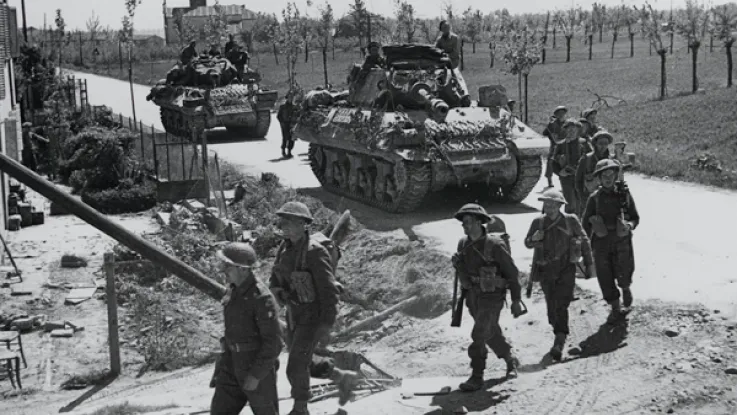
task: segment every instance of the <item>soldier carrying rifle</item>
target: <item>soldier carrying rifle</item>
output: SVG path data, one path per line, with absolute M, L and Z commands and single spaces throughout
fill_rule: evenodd
M 508 379 L 516 378 L 519 363 L 504 335 L 499 324 L 500 313 L 504 306 L 507 288 L 511 293 L 512 300 L 511 311 L 515 317 L 522 315 L 521 288 L 518 279 L 518 270 L 502 239 L 487 234 L 484 224 L 488 223 L 491 219 L 482 206 L 475 204 L 466 204 L 456 213 L 455 218 L 461 222 L 466 236 L 459 241 L 457 253 L 452 256 L 453 264 L 460 282 L 466 295 L 468 311 L 474 319 L 474 326 L 471 334 L 472 342 L 468 349 L 468 354 L 471 359 L 472 376 L 460 385 L 462 391 L 474 391 L 483 388 L 483 378 L 489 346 L 497 357 L 506 361 L 506 375 Z

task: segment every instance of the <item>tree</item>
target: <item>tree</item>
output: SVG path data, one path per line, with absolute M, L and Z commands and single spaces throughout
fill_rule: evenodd
M 302 40 L 304 51 L 305 63 L 309 62 L 309 51 L 311 42 L 316 31 L 317 23 L 315 20 L 307 16 L 303 16 L 301 19 L 301 23 L 299 27 L 299 32 Z M 308 0 L 308 7 L 311 6 L 311 2 Z
M 327 68 L 327 51 L 328 45 L 335 32 L 334 23 L 334 18 L 332 6 L 326 1 L 324 5 L 318 8 L 320 16 L 319 23 L 317 27 L 317 40 L 321 48 L 323 61 L 325 86 L 327 88 L 329 84 Z
M 278 39 L 282 49 L 287 54 L 287 64 L 288 80 L 290 87 L 290 91 L 298 91 L 299 87 L 296 80 L 296 65 L 300 50 L 303 46 L 302 27 L 303 20 L 299 10 L 295 3 L 290 2 L 285 9 L 282 10 L 282 22 L 280 26 Z
M 463 14 L 464 33 L 467 38 L 472 44 L 472 53 L 476 53 L 476 43 L 480 40 L 480 36 L 482 31 L 483 18 L 480 10 L 473 11 L 470 6 Z
M 174 27 L 180 46 L 184 46 L 188 44 L 192 41 L 199 40 L 199 35 L 198 30 L 189 19 L 184 19 L 184 9 L 174 9 L 173 13 L 174 23 Z
M 97 41 L 97 36 L 100 31 L 101 27 L 100 21 L 98 16 L 93 11 L 92 15 L 86 22 L 86 27 L 90 37 L 90 42 L 91 40 L 95 45 Z
M 599 42 L 602 43 L 603 41 L 603 29 L 607 21 L 607 10 L 605 5 L 594 3 L 592 6 L 592 18 L 594 22 L 594 29 L 598 30 L 599 38 Z
M 133 116 L 134 125 L 137 125 L 134 94 L 133 81 L 132 51 L 133 43 L 134 25 L 133 24 L 134 18 L 137 5 L 141 3 L 141 0 L 124 0 L 127 13 L 122 20 L 122 24 L 123 28 L 120 32 L 121 41 L 127 44 L 129 63 L 129 79 L 131 95 L 132 112 Z
M 253 34 L 252 38 L 257 42 L 267 44 L 271 44 L 275 60 L 276 65 L 279 65 L 277 43 L 279 42 L 280 24 L 276 16 L 263 13 L 257 13 L 256 18 L 252 27 L 251 31 Z
M 489 14 L 485 17 L 482 29 L 482 33 L 484 40 L 488 42 L 488 45 L 490 57 L 490 68 L 494 67 L 496 53 L 498 41 L 500 37 L 501 24 L 502 22 L 498 11 Z
M 584 27 L 585 43 L 588 47 L 588 60 L 592 60 L 593 34 L 595 32 L 595 28 L 594 21 L 590 12 L 582 10 L 580 16 L 582 26 Z
M 405 1 L 395 0 L 395 15 L 397 22 L 397 30 L 402 34 L 405 34 L 408 43 L 414 43 L 414 35 L 417 29 L 414 7 Z
M 426 20 L 418 20 L 417 24 L 419 29 L 423 36 L 425 41 L 428 43 L 435 43 L 435 35 L 433 29 L 435 27 L 437 27 L 437 25 L 430 21 Z
M 692 93 L 698 90 L 697 64 L 698 58 L 698 52 L 707 29 L 709 20 L 709 14 L 706 8 L 700 3 L 694 0 L 686 0 L 686 8 L 678 11 L 677 20 L 675 24 L 675 31 L 686 40 L 691 51 L 692 59 Z
M 613 59 L 614 55 L 615 45 L 618 39 L 619 31 L 623 22 L 623 17 L 626 12 L 627 7 L 625 5 L 621 5 L 621 6 L 614 9 L 610 15 L 608 21 L 612 35 L 611 54 L 610 58 Z
M 208 45 L 212 46 L 215 45 L 220 48 L 225 38 L 228 31 L 227 22 L 227 17 L 224 8 L 220 5 L 219 0 L 215 0 L 215 4 L 213 6 L 215 13 L 208 16 L 204 26 L 204 36 Z
M 577 9 L 571 8 L 567 12 L 558 14 L 558 25 L 561 29 L 565 37 L 566 41 L 566 62 L 570 62 L 570 56 L 571 42 L 574 35 L 575 29 L 577 25 L 578 20 L 577 19 L 579 14 Z
M 524 122 L 528 123 L 528 76 L 535 64 L 541 60 L 542 43 L 538 35 L 537 31 L 528 30 L 528 26 L 524 26 L 521 30 L 512 30 L 506 33 L 503 45 L 504 49 L 504 59 L 510 73 L 518 76 L 520 87 L 521 90 L 522 78 L 524 81 L 524 97 L 523 101 L 524 111 Z
M 553 41 L 552 48 L 556 50 L 557 44 L 557 36 L 558 23 L 563 17 L 563 12 L 557 9 L 554 13 L 552 20 L 553 20 L 553 27 L 552 31 L 553 35 Z
M 542 49 L 542 62 L 540 63 L 544 64 L 545 63 L 547 42 L 549 30 L 551 14 L 549 10 L 546 14 L 545 21 L 543 28 L 542 41 L 543 48 Z
M 630 57 L 634 57 L 634 39 L 636 32 L 634 28 L 636 23 L 638 23 L 639 19 L 636 9 L 628 7 L 623 6 L 622 13 L 622 23 L 627 26 L 628 36 L 630 44 Z
M 652 46 L 660 57 L 661 69 L 660 100 L 664 99 L 666 95 L 666 56 L 667 50 L 663 42 L 661 35 L 661 29 L 664 16 L 664 12 L 659 12 L 653 9 L 650 3 L 646 2 L 639 10 L 634 6 L 639 13 L 642 29 Z
M 351 12 L 349 13 L 353 20 L 359 43 L 359 48 L 365 57 L 365 50 L 363 42 L 364 37 L 368 34 L 368 17 L 369 15 L 365 4 L 365 0 L 354 0 L 354 3 L 350 5 Z
M 733 64 L 732 47 L 735 41 L 735 37 L 732 33 L 737 29 L 737 5 L 731 4 L 717 6 L 713 8 L 713 12 L 715 33 L 718 39 L 722 41 L 727 55 L 727 66 L 728 74 L 727 87 L 731 87 L 733 84 L 732 72 L 733 74 Z

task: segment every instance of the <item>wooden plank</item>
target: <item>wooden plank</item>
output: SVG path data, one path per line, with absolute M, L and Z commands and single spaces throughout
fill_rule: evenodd
M 65 304 L 70 304 L 75 305 L 87 300 L 91 298 L 95 293 L 98 287 L 86 287 L 84 288 L 74 288 L 70 291 L 65 300 Z
M 104 254 L 104 266 L 106 277 L 106 297 L 108 316 L 108 326 L 111 373 L 117 375 L 121 373 L 120 349 L 118 331 L 117 302 L 115 288 L 115 258 L 113 253 L 109 252 Z

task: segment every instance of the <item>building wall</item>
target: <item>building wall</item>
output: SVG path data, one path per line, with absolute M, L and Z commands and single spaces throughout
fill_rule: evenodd
M 18 46 L 14 43 L 18 41 L 17 32 L 15 36 L 10 34 L 11 29 L 17 30 L 17 21 L 13 22 L 11 19 L 17 19 L 17 14 L 7 6 L 7 0 L 0 0 L 0 151 L 17 161 L 21 161 L 22 141 L 22 134 L 20 122 L 20 116 L 17 103 L 17 92 L 15 88 L 15 77 L 12 53 Z M 7 198 L 9 187 L 9 178 L 5 173 L 0 173 L 0 196 L 2 200 L 0 204 L 0 216 L 4 225 L 0 229 L 4 232 L 7 228 Z
M 228 32 L 237 35 L 239 32 L 252 29 L 255 23 L 255 19 L 244 19 L 241 15 L 228 16 Z M 169 45 L 175 45 L 179 43 L 179 38 L 177 33 L 175 20 L 174 16 L 169 18 L 165 18 L 166 24 L 166 43 Z M 193 17 L 185 17 L 190 24 L 200 30 L 204 28 L 209 17 L 203 16 L 195 16 Z M 206 46 L 204 45 L 198 45 L 198 50 Z

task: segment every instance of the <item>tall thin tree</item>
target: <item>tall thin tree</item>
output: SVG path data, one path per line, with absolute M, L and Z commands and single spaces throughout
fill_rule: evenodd
M 731 4 L 717 6 L 713 8 L 714 24 L 716 37 L 723 42 L 727 58 L 727 87 L 733 86 L 733 61 L 732 48 L 735 41 L 735 37 L 733 33 L 737 30 L 737 5 Z

